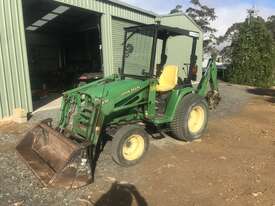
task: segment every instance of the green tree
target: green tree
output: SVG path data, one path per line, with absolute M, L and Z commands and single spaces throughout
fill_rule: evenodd
M 210 8 L 206 5 L 202 5 L 199 0 L 191 0 L 190 3 L 191 3 L 191 7 L 189 7 L 186 11 L 187 15 L 191 17 L 202 29 L 204 32 L 205 33 L 209 33 L 207 32 L 213 33 L 217 31 L 217 30 L 211 27 L 210 25 L 212 21 L 216 20 L 217 17 L 215 13 L 215 9 L 214 8 Z
M 268 18 L 266 24 L 266 25 L 268 29 L 272 34 L 274 41 L 275 39 L 275 16 L 274 15 L 269 17 Z
M 253 17 L 249 16 L 243 24 L 239 25 L 238 31 L 233 39 L 232 46 L 232 69 L 229 75 L 229 80 L 234 83 L 243 84 L 254 86 L 263 87 L 270 87 L 273 83 L 274 74 L 273 69 L 274 65 L 273 60 L 274 55 L 273 48 L 273 40 L 271 35 L 262 19 L 263 18 Z
M 215 33 L 217 31 L 216 29 L 211 27 L 211 22 L 213 22 L 217 17 L 214 8 L 210 8 L 206 5 L 202 5 L 199 0 L 192 0 L 190 1 L 191 5 L 186 11 L 187 15 L 190 17 L 200 26 L 204 33 L 204 52 L 211 52 L 214 50 L 216 42 L 216 38 Z
M 204 48 L 205 52 L 210 52 L 214 50 L 214 45 L 216 41 L 216 38 L 214 34 L 216 31 L 216 29 L 212 28 L 210 25 L 212 21 L 214 21 L 217 17 L 215 14 L 215 10 L 214 8 L 210 8 L 206 5 L 202 5 L 199 0 L 190 0 L 191 5 L 190 7 L 186 9 L 186 14 L 190 17 L 200 26 L 204 33 Z M 174 9 L 170 11 L 170 14 L 183 12 L 182 11 L 182 5 L 177 5 Z
M 230 27 L 228 29 L 224 35 L 217 38 L 217 44 L 222 48 L 219 53 L 222 57 L 225 62 L 227 63 L 231 63 L 232 53 L 232 43 L 234 39 L 237 35 L 241 26 L 244 22 L 240 22 L 242 23 L 235 23 Z
M 256 19 L 264 24 L 265 24 L 265 20 L 261 17 L 257 15 L 258 11 L 257 11 L 254 6 L 253 8 L 247 10 L 248 14 L 248 17 L 246 21 L 242 22 L 235 23 L 230 27 L 229 27 L 224 35 L 217 38 L 217 42 L 220 46 L 222 45 L 223 47 L 221 51 L 220 50 L 220 55 L 222 55 L 223 59 L 228 63 L 232 62 L 231 61 L 232 53 L 232 43 L 234 39 L 238 37 L 238 34 L 240 29 L 243 24 L 247 24 L 247 20 L 248 22 L 249 23 L 252 18 L 255 19 Z
M 182 11 L 182 5 L 177 5 L 175 8 L 170 11 L 170 14 L 179 13 L 183 12 Z

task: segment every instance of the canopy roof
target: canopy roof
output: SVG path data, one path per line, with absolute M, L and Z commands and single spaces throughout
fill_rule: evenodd
M 128 32 L 147 32 L 145 33 L 152 31 L 152 32 L 155 31 L 156 28 L 158 32 L 158 38 L 160 39 L 164 39 L 170 36 L 188 36 L 194 38 L 199 38 L 199 33 L 194 31 L 191 31 L 175 27 L 171 27 L 157 24 L 149 24 L 151 25 L 146 25 L 130 27 L 124 29 Z

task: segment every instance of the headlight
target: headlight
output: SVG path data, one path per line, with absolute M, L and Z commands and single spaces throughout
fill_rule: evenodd
M 83 94 L 81 96 L 81 100 L 85 100 L 86 96 L 87 95 Z

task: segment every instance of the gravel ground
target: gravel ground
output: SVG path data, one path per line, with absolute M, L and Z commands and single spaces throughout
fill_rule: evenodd
M 210 117 L 215 119 L 216 118 L 222 118 L 227 116 L 234 115 L 239 112 L 242 108 L 242 106 L 246 104 L 251 98 L 255 97 L 255 95 L 247 92 L 248 87 L 244 86 L 236 85 L 228 84 L 230 83 L 221 82 L 219 85 L 220 92 L 222 97 L 220 105 L 218 106 L 216 110 L 215 110 L 210 113 Z
M 259 125 L 254 118 L 266 108 L 267 101 L 253 102 L 255 95 L 248 92 L 247 87 L 232 85 L 221 83 L 220 88 L 223 98 L 219 108 L 211 113 L 209 130 L 206 134 L 202 142 L 189 143 L 179 142 L 171 138 L 151 141 L 151 147 L 146 159 L 138 165 L 131 168 L 122 168 L 113 163 L 110 154 L 110 144 L 107 144 L 99 159 L 96 171 L 95 183 L 83 188 L 75 190 L 52 189 L 44 188 L 18 156 L 15 151 L 15 146 L 32 124 L 49 117 L 53 118 L 56 122 L 59 111 L 55 109 L 36 113 L 31 120 L 31 124 L 19 125 L 11 123 L 0 126 L 0 205 L 35 205 L 101 205 L 121 205 L 125 206 L 136 205 L 204 205 L 275 205 L 275 201 L 271 198 L 275 191 L 271 183 L 275 176 L 268 169 L 258 172 L 252 168 L 263 167 L 267 165 L 273 169 L 265 160 L 275 161 L 273 147 L 261 144 L 256 138 L 257 134 L 261 134 L 266 138 L 262 143 L 269 143 L 275 133 L 272 129 L 268 128 L 248 132 L 246 128 L 254 129 L 252 124 Z M 233 142 L 230 141 L 228 134 L 240 124 L 240 131 L 234 131 Z M 270 201 L 260 201 L 264 194 L 271 194 Z M 257 188 L 250 181 L 259 181 L 266 184 Z M 248 147 L 254 148 L 250 141 L 260 147 L 255 149 L 255 153 L 247 150 Z M 274 105 L 269 100 L 269 113 L 274 112 L 275 117 Z M 263 119 L 271 125 L 275 119 Z M 245 140 L 235 145 L 236 138 Z M 243 160 L 233 159 L 243 155 Z M 241 174 L 245 174 L 243 181 L 239 178 Z M 255 160 L 258 151 L 259 161 Z M 250 106 L 243 112 L 246 105 Z M 262 105 L 260 111 L 257 105 Z M 267 155 L 261 152 L 266 150 Z M 234 176 L 238 181 L 234 182 Z M 264 174 L 268 177 L 263 178 Z M 247 137 L 255 137 L 250 139 Z

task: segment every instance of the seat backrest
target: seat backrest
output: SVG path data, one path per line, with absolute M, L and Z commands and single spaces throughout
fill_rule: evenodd
M 166 65 L 163 70 L 162 73 L 159 78 L 159 83 L 156 88 L 158 92 L 166 92 L 171 90 L 175 88 L 177 84 L 178 78 L 178 66 L 174 65 Z

